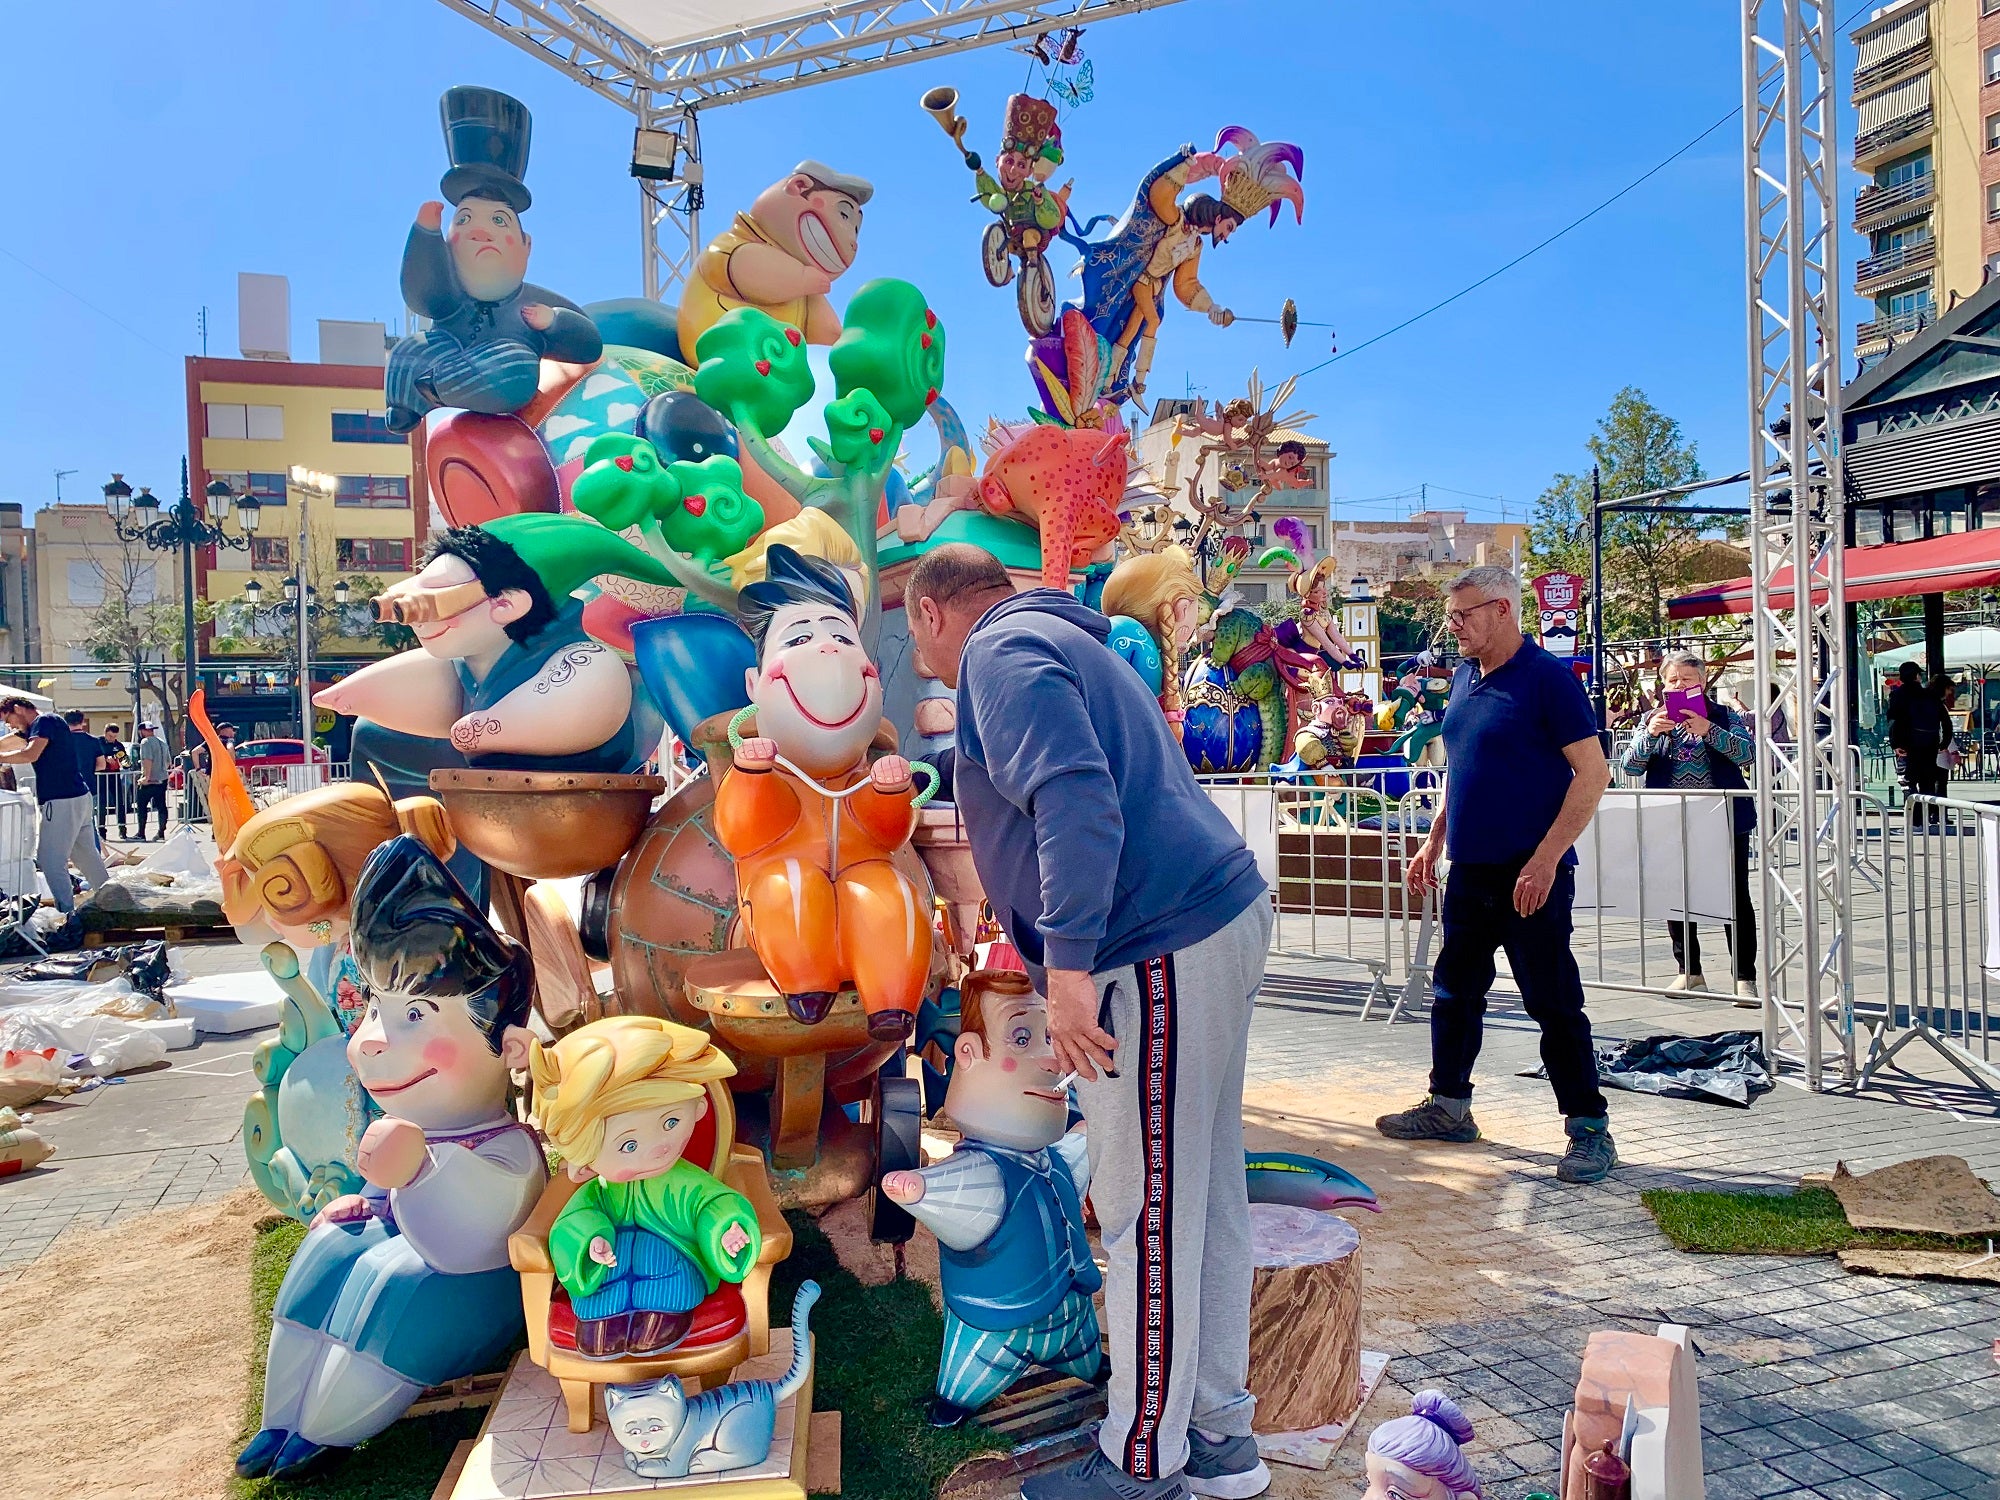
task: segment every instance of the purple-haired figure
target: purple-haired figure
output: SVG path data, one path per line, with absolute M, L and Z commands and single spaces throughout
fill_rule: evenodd
M 1484 1492 L 1461 1447 L 1472 1439 L 1474 1427 L 1454 1401 L 1438 1390 L 1425 1390 L 1412 1398 L 1412 1415 L 1391 1420 L 1373 1429 L 1367 1444 L 1366 1463 L 1369 1485 L 1362 1500 L 1483 1500 Z

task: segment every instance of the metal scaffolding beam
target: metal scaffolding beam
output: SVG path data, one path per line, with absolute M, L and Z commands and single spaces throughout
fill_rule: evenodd
M 672 176 L 639 182 L 644 294 L 657 299 L 685 280 L 702 245 L 699 217 L 704 195 L 697 111 L 1077 26 L 1084 26 L 1177 3 L 1167 0 L 832 0 L 742 28 L 654 45 L 612 19 L 616 0 L 440 0 L 443 4 L 632 114 L 639 128 L 673 133 L 677 139 Z
M 1855 774 L 1845 748 L 1850 698 L 1847 616 L 1843 595 L 1844 492 L 1842 480 L 1836 109 L 1830 16 L 1816 0 L 1743 0 L 1742 22 L 1753 618 L 1757 712 L 1766 713 L 1774 683 L 1797 705 L 1794 746 L 1760 735 L 1756 782 L 1759 865 L 1765 917 L 1760 929 L 1766 1051 L 1817 1090 L 1827 1082 L 1829 1036 L 1835 1039 L 1841 1080 L 1853 1074 L 1851 945 L 1846 938 L 1855 847 Z M 1774 607 L 1783 569 L 1797 582 L 1790 609 Z

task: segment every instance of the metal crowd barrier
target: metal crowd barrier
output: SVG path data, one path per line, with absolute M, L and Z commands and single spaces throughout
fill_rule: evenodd
M 1921 796 L 1907 799 L 1901 833 L 1902 892 L 1909 933 L 1900 953 L 1891 953 L 1890 974 L 1901 973 L 1908 1008 L 1898 1011 L 1892 997 L 1887 1013 L 1874 1020 L 1861 1075 L 1865 1084 L 1911 1042 L 1922 1041 L 1985 1093 L 2000 1096 L 2000 1062 L 1992 1036 L 2000 1015 L 1995 975 L 2000 972 L 2000 818 L 2000 806 Z
M 1271 956 L 1348 963 L 1366 970 L 1370 981 L 1359 1019 L 1370 1020 L 1378 1003 L 1388 999 L 1388 1022 L 1421 1008 L 1427 997 L 1437 918 L 1436 899 L 1410 896 L 1406 882 L 1409 865 L 1423 842 L 1441 795 L 1440 774 L 1428 768 L 1363 767 L 1275 776 L 1268 773 L 1199 776 L 1197 780 L 1244 834 L 1273 892 L 1275 912 Z

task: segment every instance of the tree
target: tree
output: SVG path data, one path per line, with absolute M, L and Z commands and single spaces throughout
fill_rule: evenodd
M 1446 600 L 1438 582 L 1417 576 L 1390 584 L 1378 606 L 1381 658 L 1384 662 L 1415 655 L 1432 645 L 1443 634 Z
M 1607 637 L 1661 638 L 1667 633 L 1666 600 L 1688 584 L 1690 571 L 1705 550 L 1704 538 L 1718 530 L 1740 535 L 1740 531 L 1699 515 L 1633 514 L 1606 513 L 1603 528 L 1604 578 L 1600 580 Z M 1611 500 L 1693 484 L 1705 476 L 1694 444 L 1685 438 L 1678 422 L 1656 408 L 1637 387 L 1625 387 L 1616 394 L 1586 445 L 1597 471 L 1602 499 Z M 1557 473 L 1536 503 L 1530 526 L 1531 560 L 1536 572 L 1558 570 L 1589 577 L 1592 482 L 1589 474 Z
M 143 543 L 122 540 L 115 545 L 86 545 L 84 552 L 100 582 L 102 602 L 82 640 L 65 643 L 87 651 L 94 661 L 124 669 L 131 684 L 135 719 L 145 715 L 144 698 L 156 700 L 171 745 L 178 738 L 186 719 L 185 672 L 168 670 L 167 663 L 180 660 L 184 650 L 183 615 L 176 589 L 161 598 L 157 584 L 163 570 L 148 555 Z M 212 618 L 212 607 L 198 599 L 196 615 L 197 628 Z

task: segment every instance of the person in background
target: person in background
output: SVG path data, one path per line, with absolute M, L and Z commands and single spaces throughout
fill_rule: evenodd
M 1255 1399 L 1247 1390 L 1252 1257 L 1243 1157 L 1242 1094 L 1249 1031 L 1274 919 L 1267 887 L 1242 837 L 1202 790 L 1148 685 L 1106 643 L 1110 621 L 1062 590 L 1016 592 L 1001 561 L 977 547 L 953 543 L 928 551 L 906 581 L 904 599 L 912 639 L 927 669 L 958 694 L 953 792 L 988 899 L 1046 1001 L 1049 1041 L 1060 1068 L 1075 1071 L 1093 1171 L 1090 1186 L 1108 1260 L 1104 1284 L 1111 1369 L 1107 1414 L 1086 1457 L 1066 1469 L 1032 1476 L 1020 1487 L 1024 1500 L 1179 1500 L 1188 1493 L 1249 1499 L 1271 1484 L 1251 1431 Z
M 155 839 L 164 842 L 168 823 L 167 788 L 171 758 L 157 722 L 147 721 L 139 726 L 141 735 L 135 751 L 138 765 L 137 816 L 139 840 L 146 841 L 147 810 L 156 809 L 159 816 L 159 831 Z
M 1448 851 L 1452 869 L 1443 885 L 1442 944 L 1433 975 L 1431 1094 L 1413 1108 L 1377 1119 L 1379 1133 L 1394 1139 L 1472 1142 L 1480 1138 L 1471 1110 L 1472 1073 L 1481 1045 L 1488 992 L 1496 976 L 1494 951 L 1504 949 L 1525 1010 L 1541 1031 L 1541 1058 L 1563 1115 L 1569 1145 L 1556 1170 L 1560 1181 L 1599 1182 L 1618 1164 L 1596 1062 L 1580 974 L 1570 948 L 1577 840 L 1589 823 L 1611 779 L 1591 703 L 1569 667 L 1523 636 L 1520 620 L 1521 585 L 1506 566 L 1478 566 L 1460 575 L 1448 589 L 1447 624 L 1464 658 L 1456 668 L 1443 725 L 1448 760 L 1444 804 L 1407 872 L 1408 888 L 1419 898 L 1439 889 L 1438 864 Z
M 30 700 L 16 696 L 0 699 L 0 717 L 12 731 L 0 739 L 0 762 L 34 765 L 41 820 L 36 860 L 58 910 L 66 914 L 74 910 L 75 896 L 68 865 L 74 860 L 95 890 L 110 879 L 98 849 L 91 814 L 90 768 L 95 758 L 80 753 L 79 742 L 83 739 L 54 714 L 41 714 Z
M 1899 670 L 1900 684 L 1890 690 L 1886 706 L 1889 744 L 1896 755 L 1908 796 L 1946 797 L 1948 773 L 1938 759 L 1953 741 L 1951 722 L 1936 692 L 1925 685 L 1922 670 L 1913 662 L 1904 662 Z M 1912 828 L 1920 822 L 1937 827 L 1937 810 L 1931 807 L 1923 818 L 1911 817 Z
M 102 733 L 97 767 L 99 778 L 98 832 L 101 839 L 106 836 L 105 822 L 107 815 L 115 810 L 119 839 L 129 839 L 129 823 L 133 801 L 128 750 L 116 724 L 110 724 Z
M 1706 694 L 1703 663 L 1692 653 L 1669 654 L 1662 666 L 1663 692 L 1704 692 L 1703 708 L 1676 721 L 1664 707 L 1653 713 L 1632 737 L 1623 759 L 1624 771 L 1645 777 L 1645 786 L 1655 789 L 1747 791 L 1746 771 L 1756 750 L 1752 727 L 1737 709 Z M 1747 1008 L 1757 1006 L 1756 964 L 1757 954 L 1756 918 L 1748 884 L 1750 844 L 1756 821 L 1754 802 L 1745 795 L 1728 798 L 1732 832 L 1735 921 L 1724 925 L 1732 957 L 1737 1005 Z M 1672 990 L 1706 990 L 1696 926 L 1692 921 L 1667 922 L 1678 975 L 1667 987 Z

